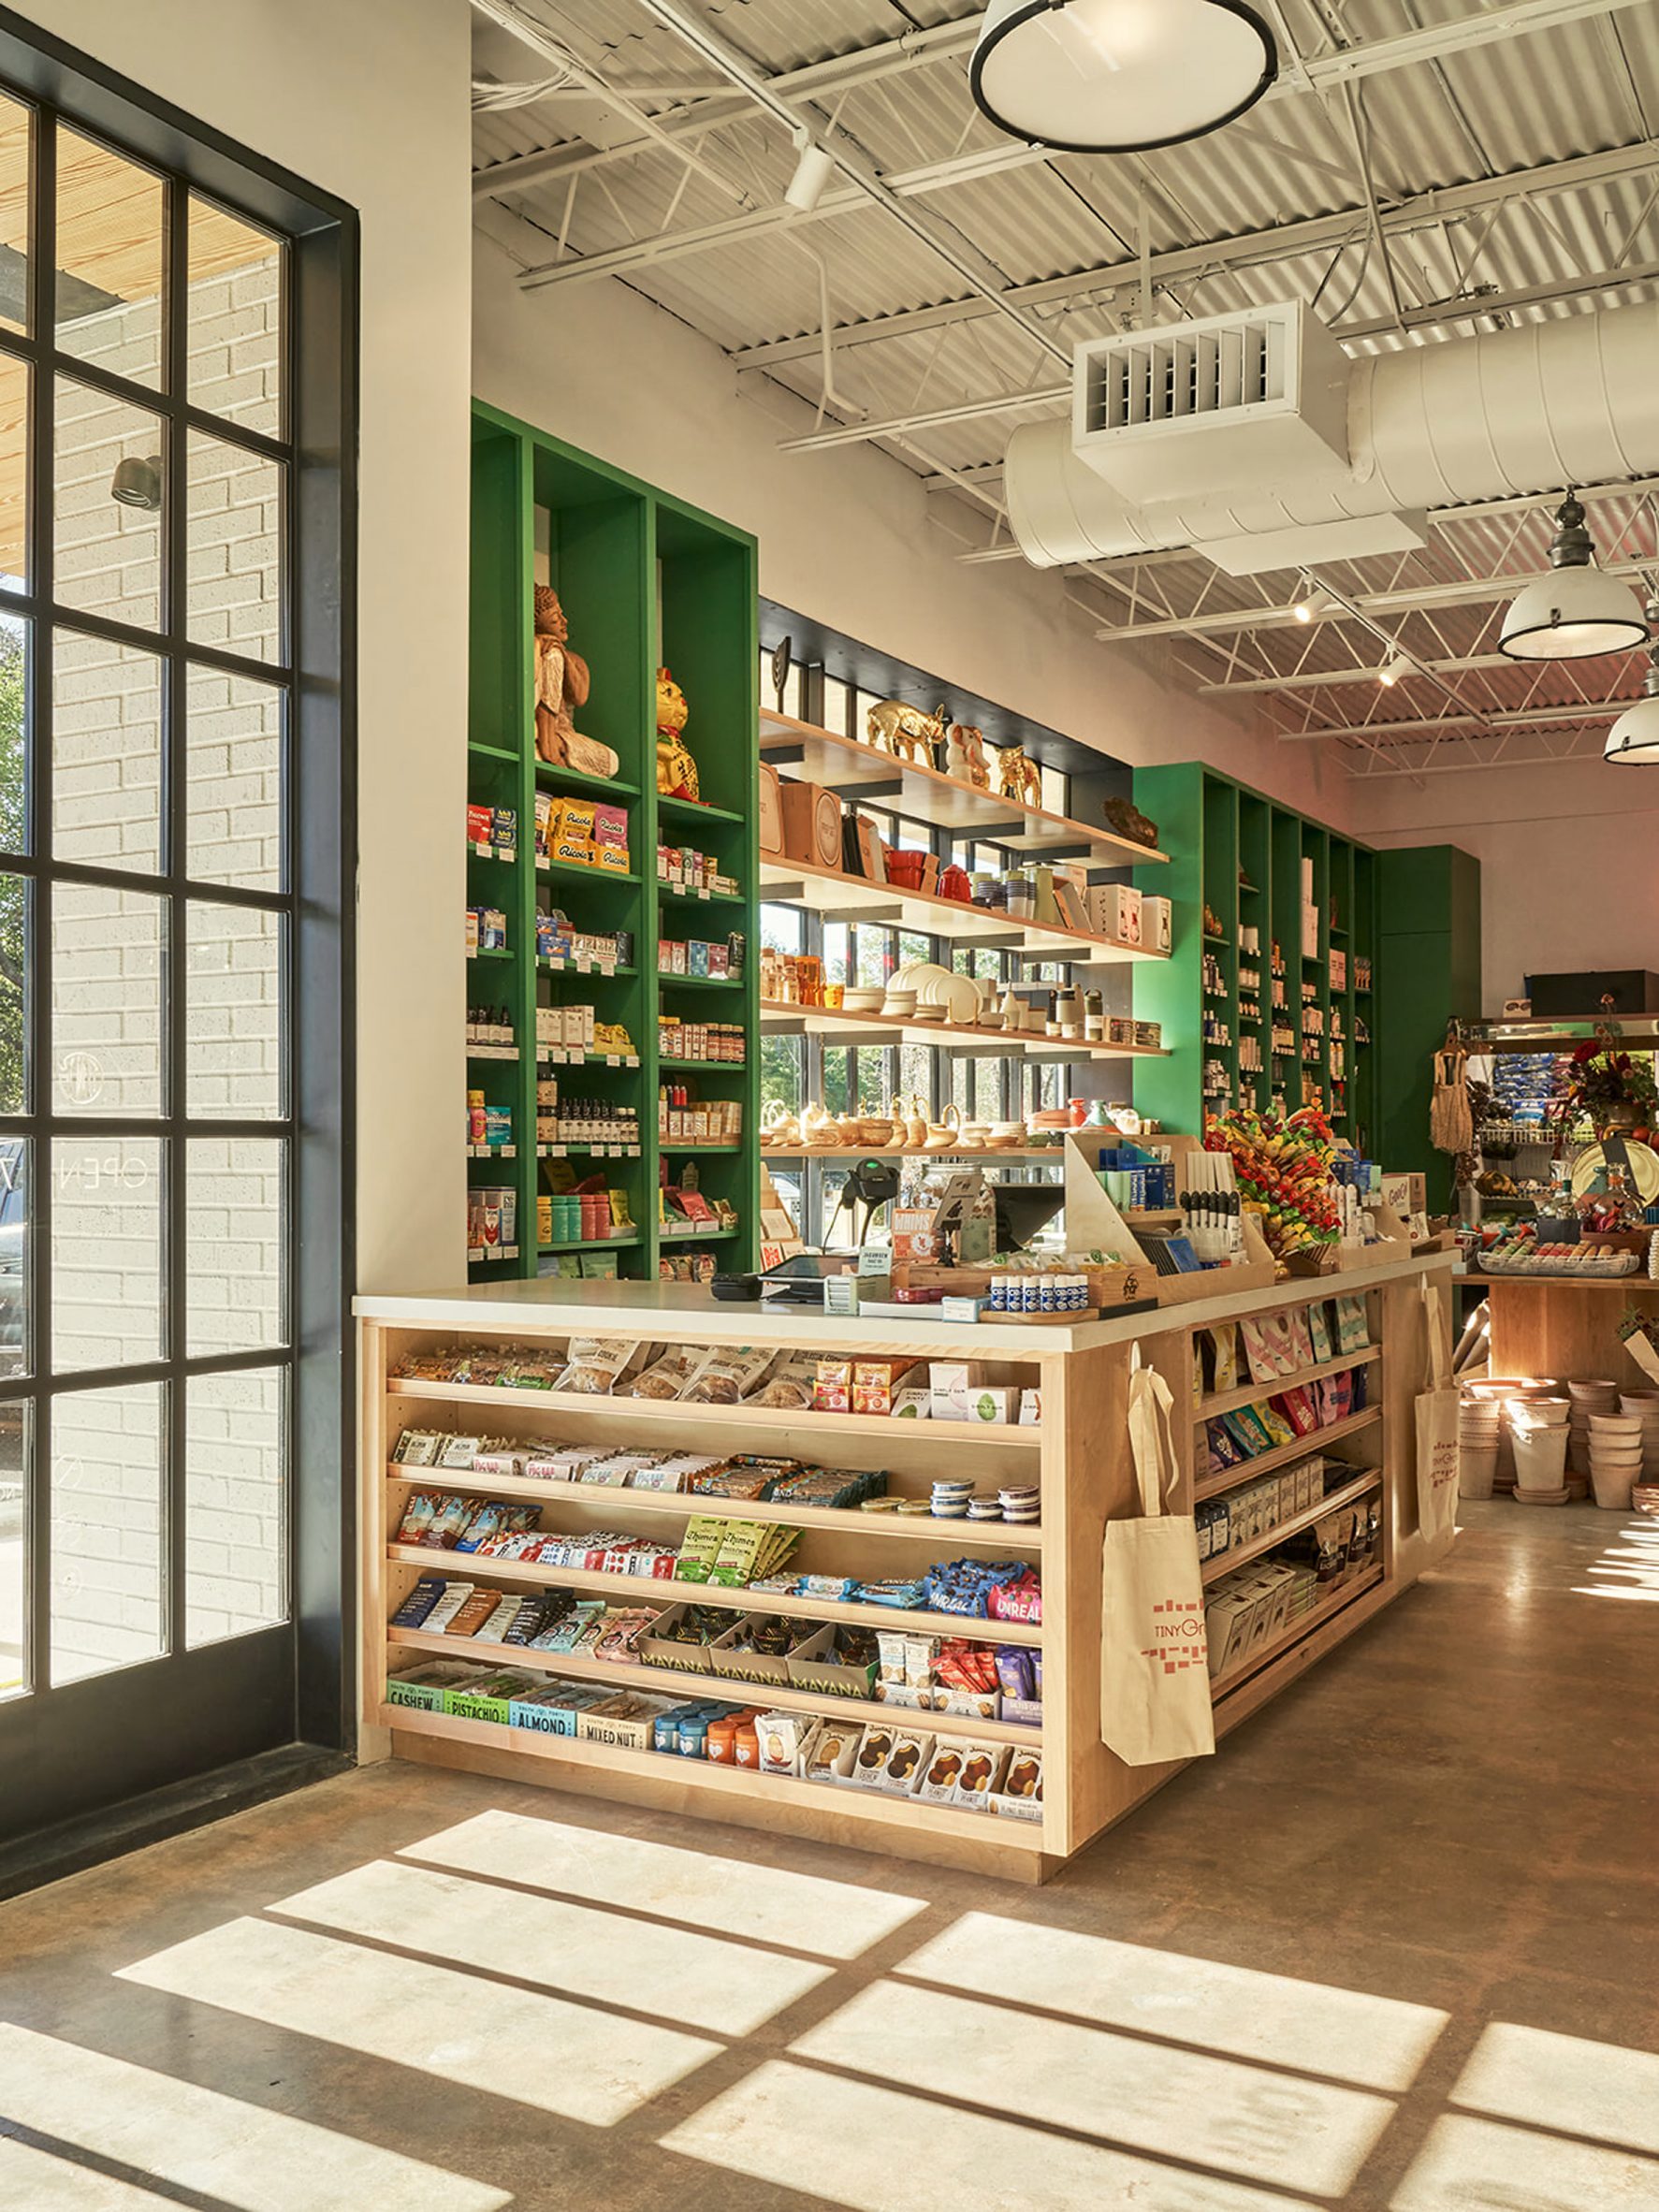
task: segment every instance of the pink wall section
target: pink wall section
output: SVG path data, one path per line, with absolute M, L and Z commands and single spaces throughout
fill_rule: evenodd
M 1527 973 L 1627 968 L 1659 968 L 1659 769 L 1611 767 L 1594 757 L 1545 767 L 1500 768 L 1426 779 L 1420 791 L 1403 777 L 1355 784 L 1355 835 L 1376 845 L 1456 844 L 1477 856 L 1482 874 L 1484 1012 L 1496 1012 L 1506 997 L 1521 994 Z

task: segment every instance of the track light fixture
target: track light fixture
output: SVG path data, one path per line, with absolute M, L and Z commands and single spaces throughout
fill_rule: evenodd
M 158 510 L 163 502 L 162 459 L 158 454 L 143 458 L 130 457 L 118 461 L 113 472 L 110 486 L 110 498 L 118 503 L 147 511 Z
M 1377 679 L 1381 687 L 1392 689 L 1402 678 L 1415 673 L 1414 662 L 1403 655 L 1395 655 L 1378 671 Z
M 1304 577 L 1302 590 L 1292 608 L 1294 618 L 1299 623 L 1309 624 L 1332 610 L 1338 604 L 1332 595 L 1322 587 Z
M 1511 603 L 1505 617 L 1498 646 L 1506 656 L 1523 660 L 1572 660 L 1628 649 L 1647 642 L 1647 631 L 1635 592 L 1620 579 L 1604 575 L 1594 563 L 1594 542 L 1585 525 L 1584 508 L 1569 490 L 1555 517 L 1556 529 L 1550 546 L 1550 572 L 1524 588 Z
M 797 156 L 796 166 L 784 196 L 785 204 L 796 212 L 810 213 L 817 206 L 835 170 L 834 156 L 803 131 L 796 136 Z

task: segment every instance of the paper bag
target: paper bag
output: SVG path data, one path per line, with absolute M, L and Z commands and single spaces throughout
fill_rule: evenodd
M 1415 1399 L 1419 1532 L 1432 1543 L 1450 1535 L 1454 1529 L 1459 1486 L 1459 1391 L 1450 1378 L 1449 1320 L 1438 1292 L 1425 1280 L 1421 1291 L 1428 1347 L 1427 1387 Z
M 1104 1532 L 1101 1681 L 1102 1739 L 1129 1766 L 1154 1765 L 1214 1753 L 1215 1739 L 1202 1586 L 1194 1519 L 1164 1510 L 1177 1474 L 1171 1428 L 1171 1393 L 1162 1376 L 1136 1363 L 1128 1380 L 1128 1432 L 1142 1518 L 1108 1521 Z

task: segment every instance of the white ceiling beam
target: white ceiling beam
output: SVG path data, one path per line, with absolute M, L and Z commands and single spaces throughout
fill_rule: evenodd
M 976 28 L 946 23 L 871 45 L 833 59 L 781 72 L 770 80 L 785 98 L 836 98 L 851 89 L 967 50 Z M 492 196 L 627 159 L 650 151 L 654 140 L 642 135 L 601 149 L 578 141 L 507 157 L 473 172 L 474 196 Z M 689 138 L 746 116 L 752 109 L 742 93 L 721 92 L 682 112 L 655 118 L 668 137 Z
M 1533 578 L 1527 571 L 1497 576 L 1463 579 L 1448 583 L 1346 594 L 1352 613 L 1375 615 L 1413 611 L 1432 607 L 1488 602 L 1513 594 Z M 1301 627 L 1292 603 L 1191 615 L 1098 631 L 1099 639 L 1117 644 L 1164 636 L 1210 634 L 1295 626 Z M 1643 579 L 1659 562 L 1652 559 L 1644 561 L 1630 560 L 1602 563 L 1603 573 L 1634 579 Z M 1342 613 L 1315 617 L 1321 620 L 1339 620 L 1346 618 Z
M 1327 687 L 1360 683 L 1377 684 L 1377 663 L 1317 672 L 1302 671 L 1284 675 L 1202 683 L 1199 688 L 1201 694 L 1239 694 L 1313 691 Z M 1518 664 L 1504 654 L 1494 653 L 1467 656 L 1425 658 L 1421 667 L 1429 674 L 1447 675 L 1492 670 L 1513 670 Z
M 1071 349 L 1011 299 L 1001 270 L 961 234 L 911 208 L 825 112 L 805 100 L 793 107 L 773 89 L 769 78 L 720 31 L 677 0 L 637 0 L 640 6 L 748 98 L 753 107 L 791 132 L 805 128 L 824 152 L 846 184 L 885 213 L 952 269 L 980 298 L 1046 357 L 1069 366 Z M 488 7 L 500 7 L 502 0 L 481 0 Z M 528 285 L 537 273 L 532 269 L 522 281 Z
M 1487 713 L 1480 717 L 1454 711 L 1443 716 L 1318 727 L 1277 734 L 1282 743 L 1308 742 L 1329 738 L 1374 740 L 1386 737 L 1479 727 L 1488 731 L 1587 726 L 1613 719 L 1632 703 L 1633 694 L 1598 703 Z
M 1392 239 L 1485 210 L 1512 197 L 1577 190 L 1650 172 L 1659 167 L 1659 138 L 1424 192 L 1379 211 L 1384 236 Z M 1333 249 L 1363 234 L 1367 222 L 1362 209 L 1350 209 L 1152 255 L 1151 280 L 1161 287 L 1215 271 L 1259 267 Z M 1013 287 L 1008 297 L 1024 307 L 1037 307 L 1139 286 L 1139 258 L 1128 258 Z M 838 326 L 834 334 L 837 349 L 974 319 L 989 311 L 980 301 L 958 299 Z M 729 357 L 738 368 L 764 368 L 819 354 L 822 340 L 817 332 L 735 349 Z M 1496 297 L 1456 303 L 1463 317 L 1497 312 L 1502 302 Z M 1354 337 L 1373 335 L 1383 326 L 1364 322 L 1339 333 Z M 1443 308 L 1406 309 L 1407 319 L 1445 314 Z M 1632 281 L 1628 274 L 1607 274 L 1603 289 Z

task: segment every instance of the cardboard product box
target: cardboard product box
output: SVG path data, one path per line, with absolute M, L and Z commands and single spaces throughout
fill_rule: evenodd
M 763 855 L 780 855 L 783 851 L 783 830 L 779 793 L 780 781 L 777 768 L 773 764 L 762 760 L 759 768 L 759 793 L 758 823 L 759 850 Z
M 989 1794 L 989 1811 L 998 1817 L 1041 1821 L 1042 1814 L 1042 1753 L 1037 1749 L 1027 1751 L 1017 1746 L 1011 1753 L 1000 1788 Z
M 736 1645 L 742 1630 L 772 1616 L 759 1611 L 735 1616 L 732 1627 L 707 1647 L 707 1663 L 713 1673 L 740 1681 L 783 1686 L 791 1681 L 786 1656 L 738 1650 Z
M 820 1716 L 790 1711 L 770 1711 L 763 1714 L 756 1723 L 760 1767 L 763 1771 L 787 1775 L 803 1775 L 810 1754 L 811 1745 L 822 1724 Z
M 625 1691 L 577 1713 L 577 1737 L 630 1750 L 651 1750 L 653 1743 L 653 1724 L 658 1714 L 670 1710 L 675 1700 Z
M 509 1724 L 535 1733 L 571 1738 L 576 1736 L 578 1712 L 588 1707 L 604 1701 L 607 1694 L 602 1686 L 569 1682 L 555 1682 L 514 1699 L 509 1708 Z
M 896 1389 L 919 1366 L 916 1361 L 901 1358 L 856 1360 L 853 1365 L 852 1385 L 853 1410 L 861 1414 L 886 1416 L 892 1414 Z
M 511 1701 L 539 1686 L 541 1678 L 526 1672 L 496 1672 L 476 1685 L 446 1689 L 443 1709 L 447 1716 L 487 1722 L 505 1726 L 509 1724 Z
M 784 856 L 817 867 L 840 872 L 842 866 L 841 806 L 835 794 L 813 783 L 780 778 L 779 787 Z
M 933 1361 L 927 1365 L 931 1417 L 935 1420 L 968 1420 L 970 1395 L 983 1388 L 983 1363 L 977 1361 Z
M 468 1663 L 435 1660 L 387 1678 L 386 1701 L 388 1705 L 429 1710 L 443 1710 L 447 1692 L 488 1681 L 494 1670 Z
M 796 1687 L 863 1699 L 871 1698 L 878 1668 L 875 1660 L 864 1666 L 851 1666 L 842 1664 L 835 1653 L 835 1627 L 827 1623 L 792 1653 L 786 1663 L 790 1681 Z
M 933 1712 L 995 1722 L 1003 1716 L 1004 1701 L 999 1690 L 970 1691 L 958 1688 L 937 1685 L 917 1694 L 926 1701 L 923 1709 Z
M 1426 1175 L 1423 1171 L 1385 1171 L 1382 1177 L 1380 1196 L 1383 1203 L 1403 1216 L 1424 1212 L 1427 1206 Z
M 696 1673 L 713 1672 L 710 1661 L 711 1646 L 707 1643 L 688 1643 L 671 1639 L 665 1632 L 686 1615 L 687 1606 L 683 1603 L 665 1608 L 658 1616 L 651 1628 L 642 1634 L 634 1648 L 640 1663 L 674 1670 Z
M 801 1773 L 806 1780 L 840 1783 L 850 1782 L 865 1731 L 864 1723 L 851 1716 L 845 1721 L 832 1715 L 822 1718 L 803 1750 Z
M 1132 885 L 1115 884 L 1092 885 L 1088 893 L 1090 924 L 1096 933 L 1123 943 L 1141 944 L 1142 929 L 1142 894 Z
M 1144 948 L 1168 953 L 1172 949 L 1172 900 L 1162 895 L 1143 894 L 1142 899 L 1141 941 Z

